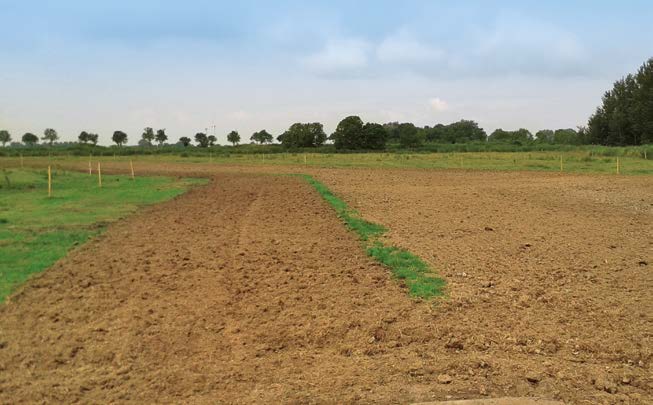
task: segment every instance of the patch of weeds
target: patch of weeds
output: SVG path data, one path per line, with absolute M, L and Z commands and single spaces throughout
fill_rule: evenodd
M 333 208 L 339 217 L 343 219 L 349 229 L 356 232 L 365 245 L 367 254 L 389 268 L 397 278 L 403 280 L 408 288 L 410 295 L 425 299 L 436 297 L 444 294 L 445 281 L 434 274 L 426 262 L 409 251 L 397 247 L 385 245 L 377 239 L 388 230 L 381 225 L 373 223 L 362 218 L 359 213 L 354 210 L 349 209 L 346 203 L 335 195 L 324 185 L 309 175 L 301 175 Z

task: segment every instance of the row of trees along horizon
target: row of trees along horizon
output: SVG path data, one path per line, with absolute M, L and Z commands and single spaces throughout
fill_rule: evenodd
M 451 144 L 477 142 L 493 142 L 516 145 L 534 143 L 568 145 L 595 145 L 618 146 L 653 144 L 653 57 L 640 67 L 637 73 L 628 75 L 614 83 L 613 89 L 606 92 L 602 99 L 602 104 L 589 119 L 587 126 L 580 126 L 575 129 L 540 130 L 533 135 L 529 130 L 523 128 L 511 131 L 497 129 L 489 135 L 473 120 L 461 120 L 447 125 L 441 124 L 419 127 L 411 123 L 392 122 L 383 124 L 364 122 L 357 116 L 349 116 L 341 120 L 333 134 L 327 136 L 321 123 L 295 123 L 275 139 L 282 145 L 289 148 L 310 148 L 319 147 L 331 140 L 336 150 L 385 150 L 387 144 L 397 145 L 402 148 L 417 148 L 426 143 Z M 168 137 L 164 129 L 146 127 L 137 146 L 167 145 Z M 10 132 L 0 129 L 0 142 L 4 146 L 9 142 L 11 147 L 37 146 L 39 138 L 31 133 L 24 134 L 21 139 L 22 143 L 13 142 Z M 205 148 L 217 145 L 217 137 L 200 132 L 195 134 L 194 141 L 198 147 Z M 265 130 L 254 132 L 250 137 L 251 143 L 262 144 L 274 143 L 274 136 Z M 40 139 L 49 145 L 69 145 L 72 143 L 55 143 L 59 138 L 56 130 L 47 128 Z M 80 144 L 97 145 L 99 134 L 82 131 L 77 138 Z M 128 135 L 122 131 L 115 131 L 111 139 L 119 148 L 127 143 Z M 242 140 L 238 131 L 231 131 L 226 140 L 236 147 Z M 175 145 L 189 147 L 193 141 L 184 135 Z

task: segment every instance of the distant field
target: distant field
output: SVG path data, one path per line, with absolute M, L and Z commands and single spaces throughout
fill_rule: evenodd
M 647 159 L 635 156 L 597 156 L 593 151 L 576 150 L 563 152 L 476 152 L 454 153 L 371 153 L 349 154 L 305 153 L 244 154 L 165 155 L 103 156 L 99 160 L 125 162 L 129 160 L 151 162 L 232 164 L 255 165 L 286 165 L 334 168 L 343 167 L 451 169 L 490 170 L 509 170 L 560 171 L 562 158 L 562 172 L 617 174 L 617 159 L 620 173 L 626 175 L 640 175 L 653 174 L 653 157 L 647 155 Z M 42 157 L 24 157 L 23 165 L 37 165 L 42 166 L 49 161 L 55 164 L 80 163 L 88 161 L 88 157 L 64 156 L 53 156 L 52 158 Z M 0 166 L 8 166 L 19 167 L 21 160 L 17 157 L 0 157 Z
M 107 223 L 135 210 L 140 206 L 165 200 L 180 194 L 190 186 L 205 180 L 193 179 L 175 179 L 164 177 L 137 177 L 133 180 L 126 176 L 103 176 L 103 188 L 98 188 L 96 177 L 74 172 L 53 171 L 53 195 L 50 199 L 47 194 L 47 174 L 45 170 L 4 169 L 0 173 L 0 288 L 0 303 L 16 285 L 24 281 L 31 275 L 44 270 L 65 254 L 72 247 L 99 233 Z

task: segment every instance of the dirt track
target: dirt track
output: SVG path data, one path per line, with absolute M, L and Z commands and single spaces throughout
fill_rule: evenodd
M 234 173 L 257 169 L 225 168 L 211 184 L 113 225 L 104 236 L 77 250 L 15 295 L 0 311 L 0 399 L 4 402 L 62 401 L 205 402 L 365 402 L 402 403 L 437 399 L 511 395 L 539 395 L 579 403 L 653 403 L 652 354 L 653 275 L 652 182 L 644 177 L 613 180 L 606 177 L 415 171 L 337 170 L 312 170 L 315 174 L 370 219 L 390 226 L 390 240 L 423 256 L 448 279 L 451 298 L 436 305 L 411 301 L 385 269 L 371 262 L 317 194 L 299 179 Z

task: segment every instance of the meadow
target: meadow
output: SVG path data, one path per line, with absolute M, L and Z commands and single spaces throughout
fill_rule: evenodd
M 390 153 L 213 153 L 209 150 L 193 148 L 187 152 L 172 154 L 112 155 L 92 156 L 92 161 L 115 162 L 127 163 L 131 160 L 146 163 L 209 163 L 229 165 L 318 167 L 323 168 L 406 168 L 429 169 L 461 169 L 495 171 L 537 171 L 581 173 L 637 175 L 653 175 L 653 156 L 639 149 L 628 152 L 627 148 L 595 148 L 587 149 L 579 147 L 560 151 L 496 152 Z M 0 165 L 17 167 L 38 165 L 42 167 L 48 164 L 75 164 L 79 166 L 89 161 L 89 155 L 82 156 L 68 155 L 54 155 L 50 156 L 13 156 L 0 159 Z

